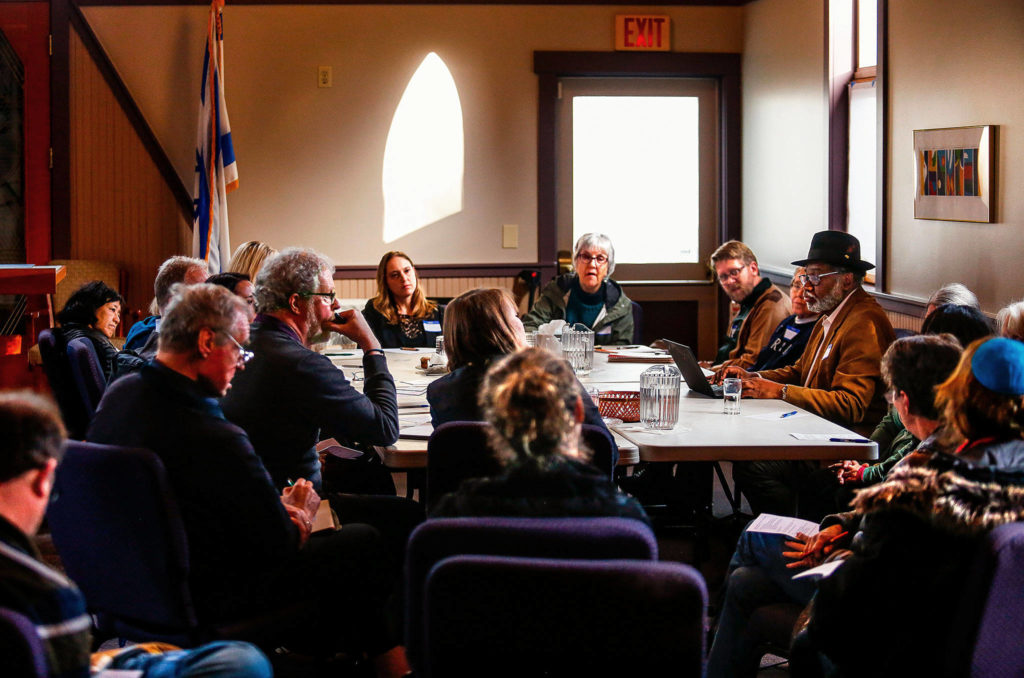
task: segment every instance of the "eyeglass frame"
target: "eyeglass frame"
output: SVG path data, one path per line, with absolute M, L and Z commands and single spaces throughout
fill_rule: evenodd
M 307 298 L 315 296 L 324 297 L 329 299 L 329 304 L 333 304 L 337 300 L 336 291 L 326 292 L 317 292 L 305 291 L 303 292 L 297 292 L 302 297 Z
M 895 400 L 897 399 L 901 391 L 898 387 L 893 387 L 887 390 L 886 390 L 883 396 L 887 403 L 893 405 Z
M 581 251 L 576 255 L 576 259 L 580 260 L 586 265 L 591 263 L 595 263 L 599 266 L 605 265 L 609 263 L 610 259 L 606 254 L 600 254 L 595 256 Z
M 846 271 L 832 271 L 818 274 L 801 274 L 796 277 L 800 280 L 802 286 L 806 286 L 809 282 L 810 286 L 816 287 L 821 283 L 821 279 L 828 276 L 841 274 Z
M 255 356 L 254 352 L 248 350 L 242 345 L 227 331 L 221 332 L 230 339 L 233 344 L 238 348 L 239 354 L 237 361 L 238 366 L 243 366 L 249 363 Z
M 728 280 L 737 279 L 742 272 L 750 266 L 750 263 L 746 263 L 740 267 L 726 271 L 724 276 L 716 274 L 716 278 L 719 283 L 723 283 Z

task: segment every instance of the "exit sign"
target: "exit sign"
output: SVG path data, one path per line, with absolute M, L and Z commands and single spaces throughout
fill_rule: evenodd
M 622 51 L 670 51 L 670 17 L 661 15 L 616 15 L 616 32 L 615 49 Z

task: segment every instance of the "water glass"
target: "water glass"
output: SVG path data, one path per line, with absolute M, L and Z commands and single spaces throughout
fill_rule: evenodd
M 543 334 L 537 333 L 535 336 L 535 346 L 549 351 L 557 355 L 561 355 L 562 349 L 558 338 L 549 334 Z
M 723 382 L 724 414 L 736 415 L 740 414 L 740 403 L 742 391 L 742 381 L 738 378 L 725 378 Z
M 570 365 L 577 376 L 588 375 L 592 370 L 594 350 L 594 332 L 581 323 L 574 324 L 576 325 L 563 327 L 561 338 L 561 345 L 563 357 Z
M 649 368 L 640 375 L 640 420 L 644 428 L 665 430 L 673 428 L 678 422 L 680 407 L 680 396 L 681 380 L 680 373 L 676 367 L 671 365 L 657 365 Z

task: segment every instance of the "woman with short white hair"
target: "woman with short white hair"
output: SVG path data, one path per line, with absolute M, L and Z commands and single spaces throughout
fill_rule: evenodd
M 615 267 L 615 253 L 610 239 L 605 235 L 597 233 L 586 233 L 577 240 L 573 253 L 574 272 L 558 276 L 545 287 L 533 307 L 522 320 L 527 331 L 535 331 L 541 325 L 555 319 L 564 319 L 568 324 L 581 323 L 595 331 L 595 344 L 627 344 L 632 342 L 634 330 L 631 302 L 619 284 L 610 279 Z

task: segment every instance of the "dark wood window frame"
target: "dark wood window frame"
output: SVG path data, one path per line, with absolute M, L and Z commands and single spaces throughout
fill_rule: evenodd
M 741 237 L 741 124 L 740 89 L 741 55 L 733 53 L 648 53 L 536 51 L 534 55 L 534 71 L 538 76 L 538 258 L 543 278 L 549 277 L 555 272 L 557 256 L 557 226 L 556 179 L 558 82 L 563 77 L 651 77 L 708 78 L 717 80 L 719 86 L 718 101 L 720 136 L 718 152 L 720 193 L 719 200 L 720 217 L 716 236 L 719 242 Z

